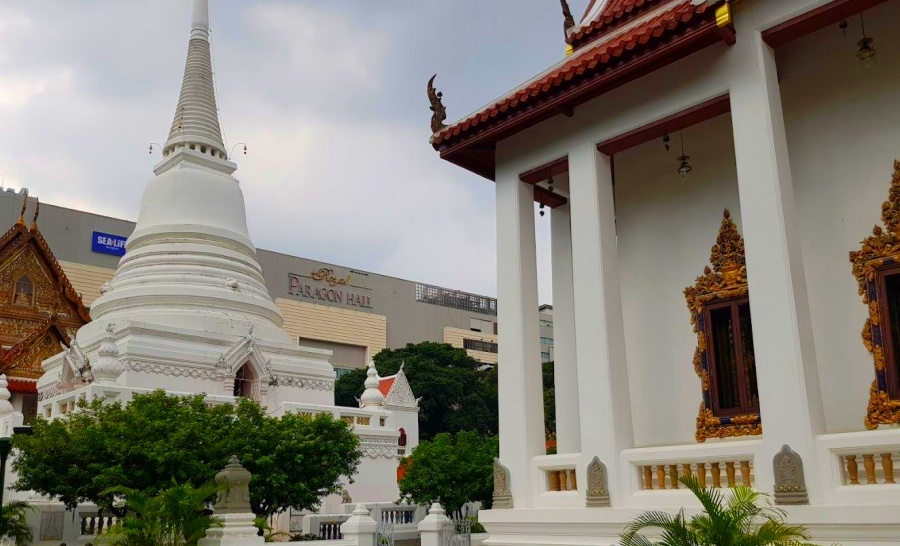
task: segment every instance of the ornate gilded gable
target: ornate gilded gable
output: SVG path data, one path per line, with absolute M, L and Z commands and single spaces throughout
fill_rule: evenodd
M 862 241 L 860 250 L 850 252 L 849 256 L 852 264 L 852 272 L 858 283 L 858 292 L 869 311 L 869 317 L 865 322 L 862 333 L 862 339 L 866 348 L 873 356 L 876 377 L 870 388 L 870 398 L 864 423 L 868 429 L 875 429 L 880 424 L 900 424 L 900 400 L 892 400 L 888 393 L 888 383 L 884 345 L 886 338 L 881 319 L 878 290 L 878 271 L 883 268 L 900 264 L 900 161 L 895 161 L 888 199 L 882 205 L 882 219 L 885 229 L 878 225 L 874 226 L 872 235 Z
M 40 377 L 40 360 L 35 364 L 35 358 L 46 358 L 60 352 L 60 343 L 67 345 L 68 341 L 81 326 L 90 321 L 89 313 L 76 293 L 39 230 L 37 223 L 37 211 L 30 229 L 24 222 L 25 205 L 23 204 L 22 214 L 16 224 L 0 237 L 0 362 L 8 375 L 35 378 Z
M 70 343 L 70 337 L 67 332 L 61 329 L 55 318 L 50 318 L 45 320 L 44 324 L 0 356 L 0 362 L 3 368 L 3 373 L 15 377 L 22 377 L 32 379 L 38 379 L 44 374 L 40 364 L 45 360 L 63 351 Z
M 737 415 L 730 417 L 717 417 L 713 414 L 707 334 L 706 309 L 712 303 L 746 297 L 748 293 L 744 241 L 731 217 L 730 212 L 726 209 L 715 244 L 711 249 L 710 261 L 712 268 L 706 266 L 702 275 L 697 278 L 695 285 L 685 288 L 684 293 L 690 313 L 691 325 L 699 340 L 693 359 L 694 369 L 701 381 L 703 399 L 700 405 L 696 428 L 696 441 L 702 442 L 711 437 L 728 437 L 761 434 L 761 420 L 758 414 Z

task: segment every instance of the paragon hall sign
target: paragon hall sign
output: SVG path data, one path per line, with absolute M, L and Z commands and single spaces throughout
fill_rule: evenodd
M 336 276 L 334 270 L 327 268 L 322 268 L 312 272 L 308 275 L 288 274 L 288 293 L 299 298 L 316 302 L 325 302 L 363 308 L 371 308 L 371 298 L 364 293 L 372 289 L 352 285 L 353 274 L 349 273 L 344 277 Z

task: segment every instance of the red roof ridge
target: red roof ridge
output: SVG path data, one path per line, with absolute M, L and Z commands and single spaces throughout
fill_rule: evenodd
M 431 137 L 431 142 L 436 149 L 443 143 L 507 113 L 530 106 L 551 92 L 601 65 L 605 65 L 631 51 L 678 29 L 680 25 L 688 24 L 697 15 L 705 13 L 710 4 L 704 3 L 695 6 L 692 0 L 668 0 L 657 9 L 622 25 L 612 32 L 603 36 L 603 40 L 595 40 L 541 74 L 516 88 L 491 104 L 456 122 Z
M 669 4 L 676 2 L 678 0 L 609 0 L 597 16 L 589 21 L 583 21 L 566 40 L 577 50 L 604 36 L 606 32 L 613 30 L 628 21 L 654 8 L 664 8 Z

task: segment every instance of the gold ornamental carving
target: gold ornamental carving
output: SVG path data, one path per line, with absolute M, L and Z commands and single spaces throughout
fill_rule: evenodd
M 713 414 L 712 405 L 706 334 L 704 322 L 705 310 L 709 304 L 748 296 L 744 241 L 731 217 L 730 213 L 726 208 L 715 246 L 711 248 L 710 263 L 713 267 L 706 266 L 702 275 L 696 279 L 696 284 L 684 290 L 693 330 L 697 336 L 697 345 L 693 360 L 694 369 L 700 380 L 703 395 L 696 423 L 696 441 L 703 442 L 709 438 L 722 438 L 762 434 L 760 414 L 750 414 L 727 417 L 717 417 Z
M 872 231 L 872 235 L 863 240 L 859 250 L 850 252 L 849 256 L 852 267 L 852 272 L 858 283 L 858 292 L 869 312 L 869 316 L 865 322 L 861 335 L 862 341 L 867 350 L 872 354 L 875 371 L 875 379 L 870 388 L 870 397 L 864 422 L 867 429 L 875 429 L 881 424 L 900 424 L 900 400 L 891 399 L 888 392 L 887 374 L 884 347 L 885 336 L 882 327 L 878 297 L 878 273 L 881 268 L 900 264 L 900 161 L 895 161 L 888 199 L 882 205 L 882 220 L 884 227 L 876 225 Z
M 73 333 L 90 320 L 90 316 L 40 232 L 37 223 L 37 212 L 30 228 L 24 222 L 25 202 L 19 220 L 0 239 L 0 369 L 11 377 L 36 379 L 42 376 L 41 362 L 59 353 L 68 345 Z

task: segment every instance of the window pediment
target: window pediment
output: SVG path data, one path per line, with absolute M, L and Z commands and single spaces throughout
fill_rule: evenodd
M 900 423 L 900 370 L 900 353 L 890 345 L 899 336 L 891 330 L 899 326 L 897 318 L 891 316 L 890 296 L 900 296 L 885 282 L 886 278 L 900 273 L 900 199 L 900 161 L 895 161 L 888 199 L 882 205 L 882 220 L 884 227 L 875 225 L 871 235 L 862 241 L 860 250 L 850 252 L 852 272 L 858 283 L 858 291 L 869 312 L 861 334 L 863 343 L 868 351 L 872 354 L 875 368 L 875 379 L 870 388 L 870 397 L 864 422 L 867 429 L 875 429 L 880 424 L 896 424 Z
M 703 397 L 700 406 L 696 427 L 696 440 L 701 443 L 707 439 L 762 434 L 760 413 L 751 400 L 751 392 L 755 390 L 755 367 L 752 356 L 752 335 L 749 324 L 749 293 L 747 279 L 744 242 L 728 210 L 724 210 L 723 220 L 715 244 L 711 249 L 710 264 L 692 286 L 685 288 L 684 293 L 690 314 L 691 323 L 698 340 L 693 360 L 694 369 L 700 379 Z M 725 408 L 723 402 L 723 385 L 730 380 L 735 381 L 729 388 L 741 402 Z M 730 368 L 728 377 L 723 368 L 717 376 L 715 367 L 716 351 L 723 351 L 720 360 L 725 361 L 724 355 L 730 347 L 729 359 Z M 718 341 L 713 329 L 727 327 L 728 347 L 713 347 Z M 713 308 L 717 314 L 727 311 L 725 326 L 713 324 Z M 747 306 L 746 314 L 742 306 Z

